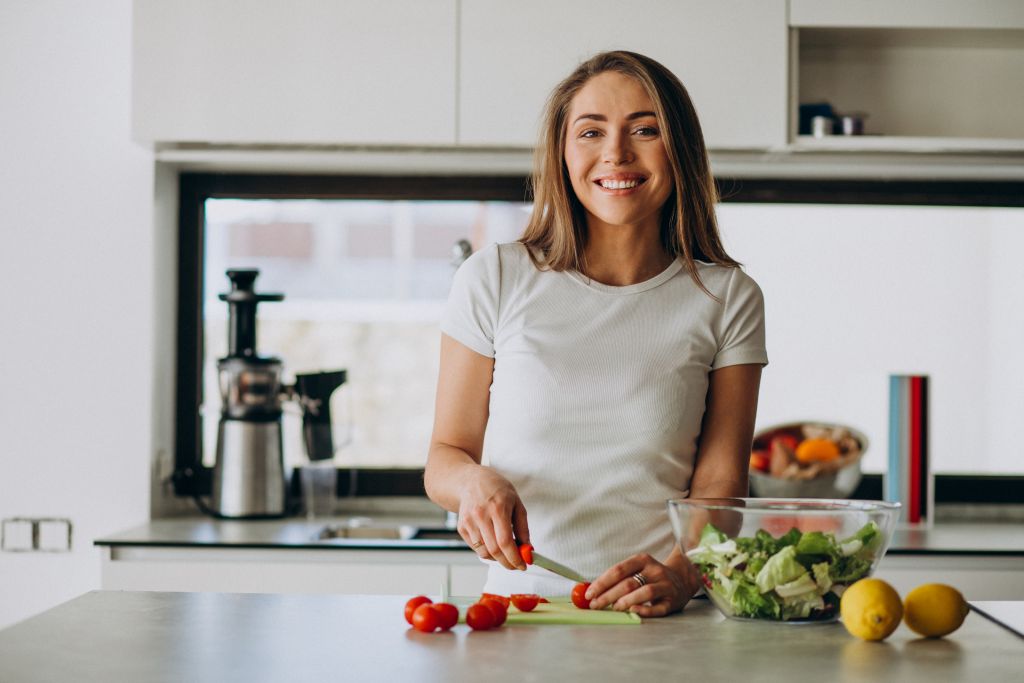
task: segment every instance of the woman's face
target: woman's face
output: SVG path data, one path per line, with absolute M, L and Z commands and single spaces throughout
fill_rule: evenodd
M 573 190 L 588 214 L 588 226 L 627 226 L 660 230 L 660 210 L 670 195 L 673 187 L 673 178 L 661 131 L 661 124 L 656 118 L 652 102 L 639 82 L 618 72 L 604 72 L 590 79 L 572 100 L 568 117 L 564 157 Z

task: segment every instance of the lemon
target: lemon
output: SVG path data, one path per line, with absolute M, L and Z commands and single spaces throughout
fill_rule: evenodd
M 840 603 L 840 612 L 844 626 L 853 635 L 867 641 L 879 641 L 889 636 L 898 626 L 903 615 L 903 605 L 899 595 L 894 588 L 884 581 L 873 578 L 865 578 L 854 583 L 843 593 Z
M 953 632 L 960 627 L 969 611 L 969 607 L 960 592 L 948 585 L 935 583 L 918 586 L 907 594 L 904 604 L 904 621 L 909 628 L 920 635 L 928 637 L 941 637 Z

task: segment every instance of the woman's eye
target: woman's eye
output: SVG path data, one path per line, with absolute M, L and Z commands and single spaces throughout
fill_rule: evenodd
M 595 137 L 600 134 L 597 130 L 591 129 L 587 129 L 580 133 L 579 137 L 584 138 L 591 138 Z
M 658 134 L 658 130 L 651 126 L 642 126 L 637 128 L 634 132 L 642 136 L 654 136 Z

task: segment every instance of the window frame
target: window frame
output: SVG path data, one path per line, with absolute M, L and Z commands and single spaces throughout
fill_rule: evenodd
M 212 489 L 212 469 L 203 465 L 202 422 L 202 356 L 204 345 L 202 283 L 205 235 L 205 200 L 217 198 L 246 199 L 337 199 L 533 201 L 528 177 L 503 175 L 352 175 L 183 172 L 179 175 L 176 352 L 174 493 L 180 497 L 208 496 Z M 1024 208 L 1024 181 L 899 180 L 750 178 L 715 178 L 724 203 L 759 203 L 1005 207 Z M 1024 475 L 935 474 L 935 503 L 1019 503 L 1024 501 Z M 375 469 L 339 471 L 338 491 L 363 496 L 423 496 L 423 468 Z M 881 499 L 882 475 L 867 473 L 853 497 Z

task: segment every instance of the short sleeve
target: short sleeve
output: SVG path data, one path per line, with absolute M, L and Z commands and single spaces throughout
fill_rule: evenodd
M 497 321 L 501 273 L 498 246 L 494 244 L 475 253 L 462 263 L 455 273 L 441 323 L 441 331 L 472 350 L 482 355 L 494 358 L 494 338 Z
M 767 365 L 768 361 L 765 340 L 765 323 L 763 294 L 757 283 L 739 268 L 734 268 L 724 303 L 722 323 L 719 333 L 718 349 L 712 364 L 712 369 L 741 364 L 754 364 Z

